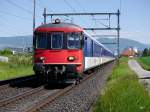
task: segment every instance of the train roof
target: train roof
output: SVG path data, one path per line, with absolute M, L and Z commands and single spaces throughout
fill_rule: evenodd
M 41 25 L 38 27 L 37 27 L 35 31 L 40 31 L 45 29 L 46 30 L 47 28 L 47 32 L 49 29 L 49 31 L 54 30 L 58 31 L 56 30 L 60 31 L 58 30 L 69 31 L 67 32 L 71 31 L 69 32 L 74 31 L 79 31 L 77 32 L 82 31 L 84 31 L 82 30 L 84 29 L 79 26 L 75 24 L 69 23 L 59 22 L 61 23 L 50 23 Z
M 73 27 L 80 27 L 81 29 L 81 27 L 77 25 L 72 23 L 67 23 L 62 22 L 58 23 L 53 23 L 43 24 L 40 26 L 38 27 L 64 27 L 68 26 Z
M 84 32 L 85 36 L 86 35 L 93 40 L 99 45 L 101 46 L 108 51 L 112 53 L 112 51 L 111 51 L 105 46 L 98 41 L 88 33 L 85 31 Z

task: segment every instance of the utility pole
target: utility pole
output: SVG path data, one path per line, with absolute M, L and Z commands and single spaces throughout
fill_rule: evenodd
M 33 48 L 35 44 L 35 38 L 34 34 L 35 26 L 35 14 L 36 2 L 37 1 L 33 0 L 34 3 L 32 4 L 34 4 L 33 9 Z
M 120 11 L 118 9 L 117 18 L 118 16 L 117 21 L 117 49 L 118 55 L 117 59 L 118 57 L 117 62 L 118 66 L 119 65 L 119 61 L 120 53 L 120 48 L 119 50 L 120 46 L 120 20 L 119 15 L 120 17 Z
M 44 14 L 43 12 L 44 20 L 44 24 L 46 24 L 46 8 L 44 8 Z M 51 17 L 51 22 L 52 20 L 52 15 Z
M 33 31 L 34 33 L 35 25 L 35 7 L 36 9 L 35 2 L 37 1 L 34 0 L 34 4 L 33 13 Z

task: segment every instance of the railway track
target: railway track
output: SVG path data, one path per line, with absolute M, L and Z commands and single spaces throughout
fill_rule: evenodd
M 38 102 L 42 99 L 44 98 L 45 99 L 50 95 L 57 92 L 60 89 L 52 90 L 46 90 L 43 86 L 41 87 L 40 87 L 24 92 L 6 99 L 0 101 L 0 111 L 4 112 L 7 111 L 7 112 L 9 111 L 24 112 L 24 110 L 26 110 L 29 106 L 34 104 Z
M 33 89 L 36 88 L 36 84 L 34 80 L 34 83 L 32 79 L 34 78 L 28 77 L 30 78 L 24 78 L 26 79 L 22 78 L 20 78 L 21 80 L 17 79 L 15 80 L 14 78 L 12 82 L 12 78 L 9 82 L 7 79 L 7 83 L 3 85 L 0 86 L 0 101 L 1 101 L 8 98 L 12 96 L 15 96 L 22 93 Z M 32 82 L 35 84 L 30 83 Z
M 77 88 L 79 86 L 81 86 L 79 85 L 85 82 L 85 81 L 92 77 L 95 72 L 93 73 L 92 73 L 84 77 L 83 80 L 81 80 L 80 84 L 77 85 L 73 84 L 63 89 L 58 91 L 57 93 L 50 96 L 46 99 L 44 99 L 36 104 L 29 107 L 27 108 L 29 109 L 25 109 L 24 112 L 34 112 L 38 111 L 44 107 L 45 106 L 56 100 L 58 98 L 62 96 L 71 90 Z
M 65 87 L 59 87 L 47 89 L 46 90 L 44 86 L 39 86 L 41 87 L 34 88 L 21 92 L 20 93 L 4 99 L 0 99 L 0 111 L 5 112 L 13 111 L 14 112 L 32 112 L 39 111 L 46 107 L 48 105 L 52 103 L 56 100 L 68 93 L 70 91 L 74 89 L 79 87 L 81 84 L 85 82 L 89 79 L 94 76 L 93 73 L 94 75 L 97 71 L 88 75 L 84 75 L 86 76 L 81 80 L 80 84 L 76 85 L 75 84 L 67 85 L 63 86 Z M 4 89 L 8 85 L 2 85 L 4 86 L 0 86 L 0 88 Z
M 0 86 L 0 112 L 2 111 L 3 112 L 14 111 L 18 112 L 26 110 L 29 106 L 34 104 L 40 101 L 44 98 L 45 99 L 52 94 L 58 93 L 57 92 L 58 90 L 63 88 L 68 85 L 61 86 L 61 87 L 56 85 L 55 87 L 52 86 L 42 85 L 39 87 L 32 86 L 36 88 L 30 88 L 26 85 L 20 87 L 20 83 L 24 83 L 24 80 L 23 82 L 19 82 L 19 85 L 18 83 L 16 84 L 8 84 Z M 30 83 L 31 85 L 33 84 L 31 83 Z M 35 83 L 34 81 L 33 83 Z
M 42 87 L 37 87 L 39 88 L 29 90 L 21 93 L 12 97 L 1 100 L 0 101 L 0 107 L 7 105 L 21 99 L 26 97 L 30 95 L 36 93 L 34 92 L 38 92 L 44 88 Z
M 0 86 L 0 90 L 2 91 L 3 89 L 7 89 L 9 86 L 9 84 L 4 85 Z
M 34 111 L 43 112 L 71 112 L 88 112 L 90 110 L 91 106 L 94 102 L 96 99 L 97 95 L 99 95 L 100 91 L 104 86 L 105 82 L 110 74 L 114 65 L 114 63 L 108 63 L 105 67 L 105 65 L 100 67 L 100 69 L 94 73 L 93 74 L 95 75 L 90 76 L 78 85 L 73 88 L 66 93 L 59 97 L 58 97 L 54 100 L 52 100 L 52 102 L 46 104 L 40 108 Z

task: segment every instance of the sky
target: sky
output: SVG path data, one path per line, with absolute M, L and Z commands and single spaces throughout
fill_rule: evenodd
M 150 44 L 150 32 L 149 34 L 150 28 L 150 0 L 36 0 L 36 27 L 38 27 L 43 21 L 43 9 L 46 8 L 48 13 L 53 13 L 84 12 L 116 12 L 119 8 L 121 12 L 120 21 L 120 28 L 121 26 L 120 37 L 123 38 L 128 38 L 134 40 L 136 40 L 143 43 Z M 32 31 L 33 25 L 32 19 L 33 11 L 33 0 L 0 0 L 0 37 L 18 36 L 31 35 L 32 35 L 33 29 Z M 68 21 L 69 23 L 72 19 L 73 23 L 74 23 L 79 25 L 83 27 L 105 27 L 101 24 L 105 24 L 109 23 L 105 20 L 109 18 L 105 16 L 88 16 L 81 17 L 83 16 L 80 16 L 76 17 L 57 17 L 55 18 L 59 18 L 63 21 Z M 110 31 L 96 31 L 90 33 L 94 34 L 103 35 L 110 34 L 114 34 L 114 32 Z M 115 16 L 114 18 L 113 16 L 111 22 L 113 27 L 114 25 L 115 27 L 116 21 Z M 48 18 L 46 22 L 51 22 L 50 18 Z

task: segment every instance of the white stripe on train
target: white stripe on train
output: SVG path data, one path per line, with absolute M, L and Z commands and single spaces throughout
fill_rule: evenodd
M 115 59 L 114 57 L 85 57 L 85 64 L 84 68 L 85 70 L 91 68 L 92 68 L 96 66 L 100 65 L 109 61 L 111 61 Z

